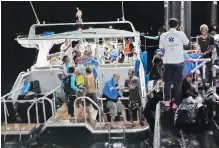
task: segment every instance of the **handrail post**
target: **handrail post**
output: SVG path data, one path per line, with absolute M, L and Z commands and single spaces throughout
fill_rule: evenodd
M 4 103 L 4 111 L 5 121 L 6 125 L 8 123 L 7 120 L 7 113 L 6 112 L 7 108 L 6 104 L 5 99 L 3 99 Z
M 45 106 L 45 102 L 43 98 L 42 103 L 43 111 L 44 121 L 45 123 L 46 121 L 46 117 Z M 51 107 L 52 107 L 52 106 L 51 105 Z
M 39 123 L 39 119 L 38 116 L 39 118 L 38 111 L 38 104 L 36 100 L 35 101 L 36 111 L 36 115 L 37 123 Z
M 87 123 L 87 118 L 86 109 L 86 105 L 85 96 L 83 100 L 84 100 L 84 111 L 85 119 L 85 123 Z M 74 107 L 75 107 L 75 106 L 74 105 Z M 88 109 L 89 111 L 89 108 Z

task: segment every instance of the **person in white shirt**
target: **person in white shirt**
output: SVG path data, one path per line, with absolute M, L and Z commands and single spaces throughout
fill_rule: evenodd
M 71 45 L 67 39 L 66 39 L 62 45 L 61 44 L 60 51 L 60 57 L 61 55 L 60 59 L 64 59 L 62 58 L 67 55 L 69 57 L 70 61 L 74 60 L 72 58 L 72 49 Z
M 188 47 L 189 43 L 189 41 L 184 32 L 180 31 L 177 31 L 178 26 L 179 28 L 179 23 L 178 19 L 174 18 L 170 18 L 168 22 L 170 28 L 168 32 L 164 33 L 160 36 L 160 39 L 159 48 L 163 50 L 164 54 L 163 60 L 164 66 L 164 73 L 163 77 L 164 83 L 164 102 L 165 106 L 170 106 L 171 93 L 171 86 L 173 83 L 174 92 L 173 96 L 174 98 L 174 102 L 175 103 L 171 102 L 173 108 L 176 108 L 181 102 L 181 88 L 183 75 L 184 61 L 184 46 Z

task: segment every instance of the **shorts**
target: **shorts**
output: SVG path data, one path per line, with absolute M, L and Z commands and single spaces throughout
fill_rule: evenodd
M 123 104 L 121 103 L 123 102 L 117 101 L 119 102 L 107 101 L 107 108 L 109 109 L 110 115 L 111 117 L 115 117 L 119 114 L 116 113 L 120 112 L 120 113 L 125 110 L 125 108 Z
M 100 106 L 99 100 L 97 98 L 96 93 L 88 93 L 86 96 L 90 98 L 92 100 L 99 106 Z M 90 101 L 86 99 L 86 105 L 88 106 L 93 103 L 90 102 Z M 96 109 L 97 109 L 95 105 L 94 107 Z
M 139 110 L 141 107 L 141 101 L 139 100 L 135 101 L 129 101 L 128 108 L 133 111 L 135 110 Z

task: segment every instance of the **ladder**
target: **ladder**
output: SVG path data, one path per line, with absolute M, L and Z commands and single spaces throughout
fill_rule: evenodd
M 109 127 L 108 132 L 109 132 L 108 135 L 108 142 L 110 145 L 111 140 L 123 140 L 124 144 L 125 144 L 126 137 L 125 126 L 117 126 L 117 129 L 122 129 L 123 131 L 122 135 L 123 134 L 122 136 L 111 136 L 111 127 Z

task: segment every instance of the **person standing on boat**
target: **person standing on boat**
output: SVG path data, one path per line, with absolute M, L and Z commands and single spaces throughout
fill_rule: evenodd
M 63 79 L 64 87 L 63 86 L 65 94 L 68 96 L 68 114 L 70 117 L 70 118 L 74 116 L 74 109 L 73 105 L 76 98 L 76 96 L 78 92 L 82 93 L 83 91 L 83 90 L 77 87 L 76 84 L 76 79 L 75 68 L 73 67 L 69 67 L 68 72 L 69 70 L 70 75 L 69 75 Z
M 66 56 L 69 56 L 70 61 L 72 61 L 72 48 L 70 43 L 69 45 L 69 40 L 68 42 L 67 38 L 61 46 L 60 48 L 60 52 L 61 60 L 64 56 L 68 55 Z
M 82 23 L 82 12 L 77 6 L 76 10 L 77 8 L 76 17 L 78 17 L 79 24 L 80 23 Z
M 84 56 L 85 56 L 82 60 L 82 64 L 86 67 L 90 67 L 91 68 L 95 79 L 97 79 L 98 75 L 97 73 L 97 69 L 99 64 L 98 63 L 95 59 L 92 58 L 92 53 L 89 51 L 85 51 Z
M 70 61 L 69 57 L 66 55 L 65 55 L 62 60 L 63 62 L 63 78 L 68 76 L 69 74 L 69 70 L 68 72 L 69 67 L 72 67 L 73 65 Z
M 177 18 L 172 18 L 168 20 L 169 28 L 168 32 L 164 33 L 160 36 L 160 39 L 159 48 L 163 50 L 164 55 L 163 59 L 164 67 L 163 81 L 164 79 L 164 105 L 166 106 L 170 106 L 171 92 L 171 86 L 173 83 L 174 92 L 173 96 L 175 102 L 172 107 L 175 108 L 181 103 L 181 88 L 183 75 L 184 61 L 184 46 L 188 47 L 189 45 L 189 41 L 184 32 L 175 30 L 179 27 L 179 22 Z
M 134 52 L 135 51 L 134 46 L 130 41 L 130 39 L 126 39 L 125 42 L 125 46 L 124 50 L 125 58 L 124 62 L 128 62 L 130 59 L 133 60 Z
M 130 77 L 126 79 L 125 82 L 124 86 L 124 90 L 129 90 L 129 106 L 128 104 L 129 113 L 131 120 L 132 124 L 133 122 L 133 113 L 136 109 L 137 110 L 139 111 L 138 115 L 139 117 L 139 121 L 142 126 L 143 124 L 141 116 L 142 118 L 141 98 L 140 81 L 138 77 L 134 76 L 134 70 L 129 70 L 128 73 L 128 77 Z
M 118 91 L 123 89 L 122 88 L 122 87 L 118 85 L 118 82 L 120 78 L 120 75 L 117 73 L 115 74 L 107 80 L 104 86 L 102 93 L 102 98 L 106 98 L 107 102 L 107 107 L 109 110 L 111 118 L 111 126 L 115 119 L 115 116 L 116 118 L 118 112 L 121 112 L 123 117 L 124 122 L 126 123 L 127 121 L 126 115 L 125 108 L 121 101 L 118 99 L 120 95 Z
M 214 38 L 209 34 L 208 33 L 208 26 L 204 24 L 200 26 L 200 30 L 201 34 L 199 38 L 198 39 L 198 43 L 200 47 L 200 50 L 201 58 L 210 58 L 211 60 L 212 56 L 212 52 L 214 47 Z M 211 84 L 212 82 L 212 61 L 210 61 L 206 63 L 206 71 L 207 77 L 206 75 L 207 81 L 207 82 Z M 202 68 L 200 68 L 201 78 L 202 76 Z M 205 85 L 205 83 L 203 80 L 203 84 Z

